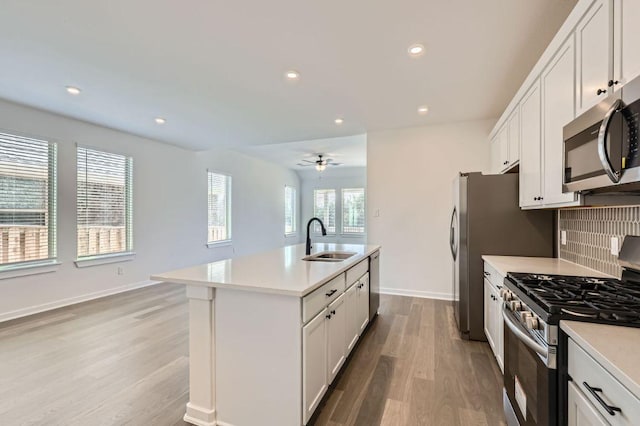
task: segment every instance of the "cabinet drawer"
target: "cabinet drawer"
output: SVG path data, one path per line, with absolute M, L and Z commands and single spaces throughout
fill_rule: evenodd
M 491 285 L 497 289 L 502 288 L 505 277 L 503 276 L 494 268 L 488 263 L 484 261 L 484 275 Z
M 306 323 L 331 302 L 339 297 L 345 291 L 345 274 L 343 273 L 323 285 L 312 293 L 306 296 L 302 300 L 302 307 L 303 323 Z
M 346 282 L 347 286 L 350 286 L 361 278 L 364 274 L 368 272 L 368 258 L 367 258 L 346 271 Z
M 637 425 L 640 418 L 640 401 L 609 373 L 594 359 L 576 344 L 573 340 L 569 339 L 568 352 L 568 371 L 574 383 L 595 408 L 606 420 L 610 424 L 614 426 L 626 426 Z M 621 409 L 613 414 L 607 412 L 604 404 Z M 594 394 L 599 396 L 602 401 L 598 401 Z M 600 389 L 590 391 L 587 385 L 593 389 Z

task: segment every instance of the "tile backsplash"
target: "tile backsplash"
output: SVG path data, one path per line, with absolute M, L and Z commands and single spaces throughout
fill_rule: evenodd
M 640 206 L 624 207 L 589 208 L 560 210 L 558 214 L 559 230 L 567 232 L 567 245 L 559 244 L 559 257 L 601 272 L 620 277 L 622 270 L 617 261 L 617 257 L 611 254 L 611 237 L 618 237 L 620 248 L 625 235 L 640 235 Z M 557 238 L 561 238 L 560 231 Z

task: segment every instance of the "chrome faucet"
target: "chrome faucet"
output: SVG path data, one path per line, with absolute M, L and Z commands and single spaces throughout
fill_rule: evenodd
M 326 231 L 325 227 L 323 223 L 319 218 L 315 217 L 314 217 L 309 220 L 307 225 L 306 242 L 306 252 L 305 250 L 306 255 L 310 255 L 311 253 L 310 252 L 312 247 L 309 232 L 310 234 L 310 225 L 311 225 L 313 221 L 318 221 L 321 227 L 321 231 L 323 236 L 326 236 Z

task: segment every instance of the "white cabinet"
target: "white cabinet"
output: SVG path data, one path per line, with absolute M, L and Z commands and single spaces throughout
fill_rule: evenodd
M 327 375 L 328 373 L 327 382 L 331 383 L 344 363 L 347 354 L 346 349 L 346 323 L 345 300 L 345 294 L 343 294 L 328 306 L 326 317 L 327 321 L 327 360 L 328 364 Z
M 358 314 L 358 306 L 357 302 L 358 290 L 358 286 L 359 282 L 355 282 L 345 293 L 346 340 L 345 340 L 348 354 L 354 347 L 359 337 L 360 329 Z
M 323 310 L 306 325 L 303 328 L 303 409 L 304 423 L 306 424 L 321 400 L 328 387 L 327 360 L 327 310 Z
M 491 142 L 491 174 L 500 174 L 502 170 L 501 158 L 501 150 L 500 141 L 497 135 Z
M 505 125 L 501 130 L 498 135 L 498 140 L 500 152 L 500 161 L 501 169 L 503 170 L 509 168 L 509 128 Z
M 520 115 L 519 106 L 516 106 L 515 110 L 512 113 L 508 121 L 508 162 L 510 167 L 517 163 L 520 158 Z
M 521 148 L 520 171 L 519 175 L 520 185 L 520 207 L 526 207 L 537 206 L 541 204 L 540 198 L 542 193 L 541 184 L 541 107 L 540 85 L 539 81 L 536 81 L 523 98 L 520 104 Z
M 608 85 L 613 73 L 613 0 L 593 0 L 590 8 L 577 25 L 575 33 L 576 39 L 576 78 L 575 82 L 576 92 L 576 103 L 578 115 L 596 104 L 610 92 Z
M 369 274 L 367 273 L 359 280 L 359 284 L 357 284 L 357 314 L 358 324 L 360 335 L 364 331 L 368 323 L 369 319 Z
M 499 290 L 502 288 L 502 284 L 504 277 L 500 275 L 489 265 L 485 263 L 484 296 L 484 328 L 485 334 L 499 366 L 502 371 L 504 367 L 503 359 L 504 361 L 504 324 L 502 316 L 502 301 Z
M 568 382 L 568 426 L 607 426 L 608 424 L 597 411 L 593 405 L 589 402 L 573 382 Z
M 548 205 L 575 202 L 577 196 L 572 192 L 563 194 L 564 156 L 564 146 L 563 127 L 575 118 L 574 105 L 574 92 L 573 88 L 575 64 L 574 59 L 574 38 L 570 37 L 559 50 L 554 58 L 543 71 L 541 77 L 542 101 L 542 136 L 543 156 L 542 191 L 541 198 L 542 204 Z
M 614 72 L 615 80 L 618 84 L 623 85 L 640 75 L 640 50 L 637 45 L 640 40 L 640 25 L 637 24 L 640 17 L 640 1 L 636 0 L 615 0 L 614 5 Z

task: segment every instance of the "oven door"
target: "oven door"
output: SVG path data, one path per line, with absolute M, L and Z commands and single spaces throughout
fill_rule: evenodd
M 546 346 L 541 339 L 535 339 L 519 322 L 512 313 L 503 306 L 503 318 L 505 322 L 504 333 L 504 372 L 505 412 L 509 426 L 557 425 L 557 373 L 555 367 L 555 346 Z

